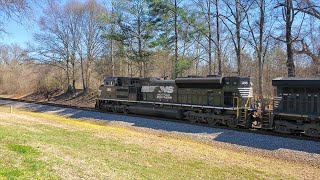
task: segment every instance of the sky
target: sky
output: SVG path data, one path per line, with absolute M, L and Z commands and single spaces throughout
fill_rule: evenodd
M 39 2 L 35 1 L 28 1 L 30 2 L 34 2 L 30 4 L 32 9 L 28 12 L 28 16 L 22 17 L 21 20 L 16 20 L 19 19 L 15 17 L 12 19 L 11 17 L 1 21 L 5 24 L 2 25 L 7 33 L 0 33 L 0 44 L 17 44 L 21 46 L 26 48 L 27 44 L 25 43 L 30 42 L 32 42 L 33 34 L 39 31 L 39 30 L 37 22 L 43 12 L 42 7 L 45 6 L 45 3 L 36 4 Z M 5 16 L 1 16 L 2 19 Z
M 31 4 L 32 8 L 32 17 L 27 18 L 22 20 L 22 23 L 19 23 L 11 19 L 9 19 L 4 22 L 5 24 L 5 29 L 7 33 L 0 33 L 0 44 L 17 44 L 25 48 L 27 47 L 27 42 L 33 43 L 32 42 L 33 34 L 39 32 L 39 30 L 37 22 L 41 15 L 42 15 L 43 9 L 46 6 L 45 3 L 40 3 L 47 1 L 45 0 L 42 1 L 39 1 L 39 5 L 34 3 L 38 1 L 33 1 L 33 4 Z M 108 0 L 98 0 L 100 3 L 109 5 L 107 4 L 111 2 Z M 69 0 L 56 0 L 56 2 L 63 4 L 64 4 Z M 79 1 L 83 2 L 86 0 L 80 0 Z
M 38 31 L 37 24 L 36 22 L 23 22 L 23 24 L 17 22 L 13 20 L 9 20 L 11 21 L 6 22 L 5 29 L 7 32 L 0 35 L 0 43 L 3 44 L 17 44 L 23 47 L 26 47 L 26 43 L 28 42 L 32 42 L 33 33 L 37 32 Z

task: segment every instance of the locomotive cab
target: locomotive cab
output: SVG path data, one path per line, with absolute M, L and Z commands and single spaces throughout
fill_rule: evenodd
M 247 108 L 251 107 L 250 100 L 251 96 L 252 98 L 253 91 L 250 80 L 250 77 L 239 77 L 235 76 L 237 77 L 224 77 L 223 81 L 224 87 L 224 95 L 225 105 L 228 106 L 233 106 L 231 107 L 240 106 L 246 108 Z
M 142 99 L 141 96 L 141 87 L 143 82 L 143 78 L 118 77 L 105 77 L 103 83 L 99 88 L 98 93 L 98 98 L 97 98 L 95 107 L 101 109 L 114 109 L 114 105 L 120 104 L 119 101 L 137 101 Z

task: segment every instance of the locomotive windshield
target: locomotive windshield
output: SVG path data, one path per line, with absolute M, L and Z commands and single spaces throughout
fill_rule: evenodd
M 104 80 L 104 86 L 115 86 L 117 79 L 118 78 L 106 77 Z

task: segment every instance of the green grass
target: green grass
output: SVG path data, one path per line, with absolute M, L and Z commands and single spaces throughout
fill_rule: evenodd
M 8 148 L 12 151 L 19 153 L 17 154 L 29 155 L 33 155 L 38 154 L 38 151 L 33 148 L 34 147 L 22 145 L 16 144 L 8 144 Z
M 185 139 L 176 139 L 165 136 L 160 137 L 127 129 L 105 125 L 98 125 L 86 122 L 81 122 L 52 115 L 15 111 L 17 114 L 13 115 L 2 113 L 0 108 L 0 179 L 68 179 L 72 178 L 97 179 L 263 179 L 267 178 L 274 179 L 291 179 L 296 176 L 280 169 L 287 166 L 286 162 L 276 162 L 271 159 L 266 159 L 255 156 L 243 154 L 202 144 Z M 274 166 L 282 166 L 275 171 L 274 171 Z M 296 169 L 305 168 L 297 165 Z M 310 169 L 310 172 L 315 171 L 317 169 Z

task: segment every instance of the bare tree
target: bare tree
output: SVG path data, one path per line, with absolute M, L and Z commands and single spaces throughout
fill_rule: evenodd
M 7 93 L 11 94 L 18 93 L 28 93 L 33 91 L 36 87 L 37 74 L 35 72 L 36 67 L 30 60 L 29 54 L 27 50 L 15 44 L 10 45 L 0 45 L 0 87 L 1 85 L 0 93 Z
M 276 8 L 281 7 L 282 9 L 282 16 L 285 23 L 285 40 L 283 40 L 280 38 L 275 38 L 279 41 L 284 42 L 286 43 L 287 59 L 287 63 L 286 63 L 288 71 L 288 77 L 295 77 L 295 66 L 293 56 L 293 44 L 296 39 L 298 36 L 295 39 L 293 36 L 292 31 L 292 27 L 296 16 L 299 11 L 297 11 L 294 7 L 293 0 L 285 0 L 282 2 L 278 2 L 278 5 L 277 3 Z
M 78 46 L 81 40 L 80 25 L 81 19 L 83 14 L 82 13 L 82 4 L 78 1 L 75 0 L 67 2 L 67 3 L 64 10 L 67 21 L 67 27 L 69 30 L 70 34 L 69 38 L 70 52 L 70 61 L 72 73 L 72 89 L 74 93 L 76 89 L 76 69 L 77 53 L 79 49 Z
M 264 0 L 255 0 L 255 4 L 257 4 L 257 8 L 253 9 L 252 13 L 245 12 L 247 23 L 248 34 L 249 32 L 251 38 L 246 39 L 249 43 L 254 49 L 257 57 L 258 63 L 258 95 L 260 99 L 263 99 L 263 81 L 262 83 L 263 75 L 263 69 L 266 55 L 268 48 L 271 35 L 270 34 L 272 30 L 273 24 L 272 26 L 272 22 L 269 22 L 269 27 L 266 28 L 266 1 Z M 255 12 L 256 9 L 258 9 L 258 12 Z
M 284 20 L 286 24 L 286 38 L 287 54 L 287 58 L 288 76 L 291 77 L 295 77 L 295 67 L 293 57 L 293 52 L 292 45 L 293 41 L 292 36 L 292 26 L 294 19 L 296 13 L 295 13 L 292 0 L 285 0 L 284 7 L 283 5 L 284 16 Z
M 297 5 L 297 7 L 295 7 L 295 9 L 302 12 L 312 16 L 318 19 L 320 19 L 320 10 L 319 1 L 317 0 L 295 0 L 295 1 Z
M 3 27 L 3 22 L 4 24 L 5 19 L 12 19 L 16 21 L 21 22 L 22 18 L 23 18 L 29 14 L 30 14 L 31 10 L 31 2 L 35 2 L 32 0 L 1 0 L 0 3 L 0 19 L 1 17 L 0 24 L 1 24 L 0 28 L 0 32 L 6 32 L 5 27 Z
M 84 91 L 86 92 L 90 87 L 91 67 L 94 60 L 101 56 L 102 50 L 104 46 L 104 40 L 102 37 L 103 30 L 101 29 L 102 23 L 102 21 L 98 19 L 105 13 L 105 9 L 99 4 L 94 0 L 88 0 L 83 6 L 83 12 L 82 17 L 81 24 L 79 24 L 82 35 L 81 45 L 85 46 L 84 47 L 86 60 L 86 67 L 81 69 L 85 69 L 85 83 L 83 87 Z M 79 51 L 81 51 L 80 48 Z
M 242 28 L 242 24 L 245 18 L 244 13 L 248 11 L 251 7 L 253 3 L 252 2 L 252 1 L 243 2 L 240 0 L 234 0 L 234 4 L 229 0 L 224 0 L 224 2 L 227 8 L 226 9 L 226 14 L 222 15 L 221 13 L 220 17 L 223 23 L 226 27 L 231 35 L 231 39 L 236 53 L 237 65 L 237 73 L 240 77 L 241 73 L 241 53 L 243 48 L 241 42 L 242 37 L 241 32 Z
M 216 14 L 216 44 L 218 65 L 218 75 L 222 75 L 222 64 L 221 51 L 221 47 L 220 36 L 221 38 L 220 31 L 220 22 L 219 18 L 220 20 L 219 5 L 219 0 L 216 0 L 215 4 Z
M 49 4 L 48 8 L 45 10 L 44 15 L 40 18 L 39 25 L 42 32 L 34 34 L 34 40 L 38 43 L 34 51 L 38 54 L 37 58 L 42 61 L 51 65 L 59 67 L 65 70 L 68 86 L 68 92 L 74 92 L 75 88 L 76 76 L 76 69 L 78 46 L 80 42 L 79 24 L 81 17 L 81 6 L 80 2 L 76 1 L 69 1 L 66 5 L 62 6 L 53 2 Z
M 36 54 L 33 58 L 44 63 L 61 68 L 65 71 L 68 87 L 71 87 L 70 78 L 70 67 L 69 69 L 70 61 L 70 30 L 68 27 L 68 23 L 65 17 L 64 10 L 63 12 L 62 7 L 55 3 L 50 3 L 48 7 L 44 11 L 44 16 L 40 17 L 39 25 L 41 32 L 34 35 L 34 39 L 36 44 L 32 51 Z
M 300 38 L 302 39 L 296 41 L 295 45 L 297 46 L 293 48 L 294 53 L 299 54 L 304 54 L 308 56 L 312 59 L 313 67 L 315 67 L 314 75 L 319 76 L 320 74 L 320 46 L 315 47 L 311 48 L 307 41 L 303 38 Z M 310 16 L 311 16 L 311 23 L 310 32 L 307 34 L 311 34 L 315 33 L 313 31 L 317 32 L 316 31 L 313 27 L 315 23 L 314 20 L 319 22 L 320 18 L 320 6 L 316 4 L 319 1 L 307 0 L 295 0 L 295 1 L 297 5 L 294 9 L 298 11 L 306 14 Z M 311 41 L 315 41 L 315 37 L 311 37 Z M 309 44 L 315 44 L 310 42 L 309 42 Z

